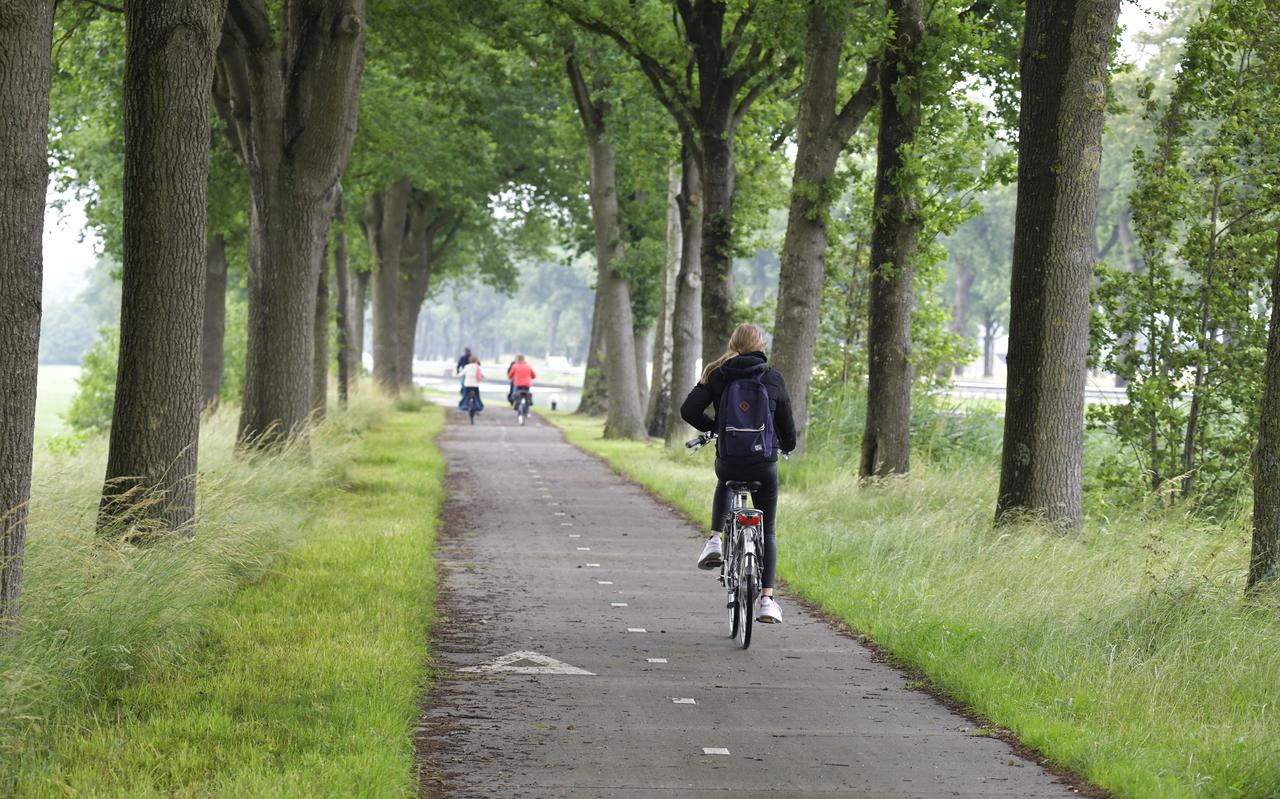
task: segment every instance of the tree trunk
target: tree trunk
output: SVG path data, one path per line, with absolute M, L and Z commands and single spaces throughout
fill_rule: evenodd
M 1067 529 L 1082 524 L 1082 454 L 1085 380 L 1098 181 L 1109 59 L 1120 0 L 1029 0 L 1021 58 L 1022 80 L 1017 204 L 1012 275 L 1006 411 L 997 520 L 1025 513 L 1038 514 Z
M 608 389 L 605 368 L 606 356 L 602 305 L 605 300 L 598 280 L 590 325 L 583 386 L 580 402 L 576 413 L 595 416 L 604 415 L 608 401 Z
M 201 408 L 208 411 L 216 408 L 219 402 L 225 360 L 224 351 L 227 275 L 227 261 L 224 235 L 219 233 L 209 236 L 206 259 L 203 322 L 201 337 L 202 361 L 200 399 Z
M 1258 443 L 1254 458 L 1254 495 L 1252 547 L 1248 583 L 1250 589 L 1275 579 L 1280 572 L 1280 228 L 1276 234 L 1276 256 L 1272 284 L 1270 327 L 1264 373 L 1264 391 L 1261 403 Z
M 399 387 L 400 331 L 401 261 L 411 187 L 410 180 L 406 177 L 388 185 L 385 189 L 372 195 L 368 204 L 367 234 L 373 256 L 373 379 L 383 392 L 394 393 Z
M 988 378 L 993 377 L 994 371 L 994 346 L 996 334 L 996 327 L 992 324 L 988 323 L 984 328 L 983 349 L 983 377 Z
M 364 0 L 313 0 L 307 5 L 286 2 L 278 41 L 266 0 L 229 0 L 220 53 L 220 83 L 226 85 L 230 103 L 219 103 L 219 111 L 232 123 L 242 162 L 247 165 L 252 191 L 248 339 L 245 388 L 239 435 L 240 444 L 274 445 L 303 430 L 311 410 L 314 302 L 321 252 L 336 195 L 333 190 L 346 165 L 353 139 L 363 61 Z
M 666 225 L 666 250 L 659 313 L 655 328 L 653 367 L 646 414 L 646 427 L 650 437 L 666 438 L 670 406 L 671 344 L 676 288 L 682 254 L 682 234 L 680 223 L 679 197 L 681 185 L 681 172 L 678 164 L 673 162 L 668 171 L 668 195 Z
M 681 189 L 678 201 L 682 239 L 680 268 L 675 281 L 676 296 L 673 308 L 672 325 L 670 400 L 667 440 L 668 446 L 674 446 L 690 437 L 692 429 L 681 420 L 680 406 L 698 381 L 698 359 L 702 350 L 701 303 L 701 259 L 702 211 L 701 176 L 694 150 L 686 139 L 682 146 Z
M 597 292 L 600 299 L 597 311 L 603 314 L 602 324 L 605 343 L 605 369 L 608 398 L 604 437 L 644 439 L 646 435 L 637 381 L 634 333 L 629 281 L 613 270 L 623 253 L 617 193 L 615 150 L 608 128 L 611 110 L 606 100 L 596 100 L 592 95 L 605 87 L 599 77 L 589 89 L 572 55 L 566 64 L 588 144 L 590 171 L 589 188 L 597 261 Z
M 224 3 L 219 0 L 191 0 L 179 3 L 131 3 L 126 6 L 126 55 L 124 89 L 123 277 L 118 370 L 106 473 L 99 515 L 99 532 L 118 533 L 133 527 L 132 536 L 166 531 L 194 534 L 202 361 L 201 341 L 208 248 L 206 235 L 211 85 Z
M 322 254 L 315 298 L 315 321 L 312 380 L 312 405 L 313 421 L 323 420 L 327 411 L 327 396 L 329 369 L 329 309 L 330 301 L 329 278 L 329 254 L 327 244 Z
M 709 363 L 725 351 L 735 326 L 736 296 L 733 275 L 733 240 L 732 217 L 736 183 L 736 164 L 733 131 L 715 127 L 703 128 L 701 140 L 702 155 L 701 170 L 703 201 L 701 253 L 702 353 L 703 363 Z
M 921 228 L 917 198 L 912 197 L 901 172 L 907 167 L 905 157 L 914 142 L 920 122 L 921 41 L 924 33 L 923 0 L 889 0 L 888 8 L 895 18 L 894 46 L 887 49 L 879 78 L 881 118 L 877 144 L 877 164 L 869 280 L 867 413 L 861 448 L 860 477 L 903 475 L 909 473 L 912 370 L 913 264 Z
M 53 0 L 33 0 L 0 7 L 0 325 L 6 339 L 0 349 L 0 470 L 0 637 L 12 631 L 18 618 L 32 462 L 42 288 L 42 236 L 48 173 L 47 157 Z
M 976 271 L 971 264 L 966 261 L 958 263 L 955 292 L 952 308 L 951 332 L 959 338 L 967 338 L 969 327 L 969 318 L 973 284 L 976 278 Z M 950 371 L 954 374 L 962 374 L 965 364 L 954 363 Z
M 829 185 L 841 153 L 877 99 L 877 68 L 870 63 L 862 85 L 843 107 L 837 110 L 837 85 L 841 72 L 841 55 L 846 35 L 847 20 L 819 2 L 808 10 L 804 70 L 797 121 L 798 140 L 787 227 L 782 251 L 775 320 L 772 363 L 787 384 L 797 431 L 797 452 L 804 452 L 808 406 L 808 391 L 813 368 L 828 241 L 828 213 L 832 198 Z
M 636 375 L 639 406 L 642 410 L 647 407 L 649 378 L 648 371 L 648 361 L 649 355 L 648 348 L 648 331 L 635 328 L 633 332 L 633 350 Z
M 352 345 L 354 337 L 350 328 L 350 284 L 345 227 L 345 208 L 340 191 L 335 208 L 334 223 L 330 226 L 333 232 L 334 276 L 336 287 L 335 318 L 337 358 L 338 398 L 340 406 L 345 408 L 348 403 L 352 367 L 355 354 Z
M 546 358 L 549 359 L 558 352 L 558 334 L 563 308 L 558 305 L 548 308 L 550 316 L 547 341 L 546 353 Z
M 357 380 L 363 368 L 363 359 L 365 351 L 366 315 L 366 309 L 368 305 L 368 289 L 372 274 L 368 271 L 362 271 L 355 274 L 355 289 L 352 301 L 352 322 L 351 326 L 354 339 L 353 344 L 355 359 L 352 364 L 352 377 L 353 383 Z
M 461 215 L 447 209 L 441 209 L 430 195 L 418 198 L 411 212 L 409 247 L 412 260 L 404 262 L 400 289 L 399 326 L 400 359 L 397 370 L 402 386 L 413 386 L 413 362 L 421 308 L 429 292 L 434 264 L 451 246 L 462 220 Z M 438 243 L 436 238 L 442 234 L 443 238 Z

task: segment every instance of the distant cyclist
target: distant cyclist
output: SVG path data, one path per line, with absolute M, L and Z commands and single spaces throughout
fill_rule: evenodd
M 517 354 L 515 360 L 509 367 L 507 373 L 511 386 L 511 401 L 514 406 L 522 393 L 528 395 L 530 405 L 532 405 L 532 384 L 537 375 L 531 366 L 526 360 L 524 354 Z
M 468 362 L 462 369 L 463 398 L 459 404 L 459 408 L 465 411 L 473 411 L 477 413 L 483 410 L 483 403 L 480 396 L 480 386 L 484 379 L 479 360 L 476 355 L 471 355 Z
M 775 523 L 778 492 L 777 452 L 788 452 L 796 447 L 796 433 L 790 400 L 782 376 L 766 362 L 764 333 L 755 325 L 741 324 L 734 330 L 727 352 L 706 366 L 699 381 L 682 404 L 681 415 L 685 422 L 702 432 L 718 432 L 716 470 L 718 481 L 713 502 L 711 526 L 713 532 L 702 548 L 697 565 L 704 570 L 718 569 L 723 561 L 721 535 L 731 498 L 726 481 L 759 481 L 761 488 L 752 493 L 753 506 L 762 512 L 764 520 L 764 538 L 762 590 L 754 612 L 757 622 L 781 623 L 781 611 L 773 597 L 776 565 Z M 768 395 L 767 408 L 754 407 L 751 399 Z M 716 408 L 716 419 L 705 415 L 708 407 Z M 735 398 L 734 408 L 722 401 Z M 741 381 L 749 381 L 749 385 L 733 385 Z

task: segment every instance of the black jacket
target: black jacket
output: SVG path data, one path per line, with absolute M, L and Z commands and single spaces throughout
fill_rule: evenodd
M 769 460 L 776 460 L 778 449 L 789 452 L 796 447 L 796 433 L 791 404 L 783 378 L 780 373 L 767 365 L 767 360 L 762 352 L 744 353 L 731 359 L 710 375 L 707 382 L 696 385 L 681 405 L 681 416 L 685 422 L 702 432 L 713 431 L 716 426 L 715 420 L 706 414 L 707 407 L 718 409 L 721 397 L 727 383 L 736 379 L 749 376 L 758 371 L 763 371 L 762 381 L 768 391 L 776 438 L 774 456 Z

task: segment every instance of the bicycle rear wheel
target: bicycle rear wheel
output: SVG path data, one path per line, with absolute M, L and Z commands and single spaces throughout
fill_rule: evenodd
M 755 593 L 756 594 L 758 590 L 754 574 L 746 573 L 740 583 L 737 601 L 738 629 L 736 639 L 740 647 L 745 650 L 750 646 L 752 636 Z

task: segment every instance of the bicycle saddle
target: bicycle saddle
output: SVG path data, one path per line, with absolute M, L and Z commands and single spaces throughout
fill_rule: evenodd
M 761 483 L 757 481 L 726 481 L 725 485 L 732 491 L 737 492 L 753 492 L 758 491 L 761 487 Z

